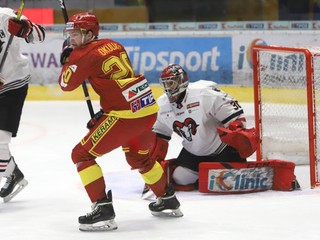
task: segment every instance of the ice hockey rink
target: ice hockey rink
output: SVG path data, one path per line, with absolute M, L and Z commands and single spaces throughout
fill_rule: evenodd
M 176 192 L 184 214 L 183 218 L 157 218 L 151 215 L 148 209 L 149 201 L 140 199 L 143 182 L 137 171 L 130 170 L 119 148 L 97 160 L 103 170 L 108 189 L 112 189 L 114 206 L 116 213 L 117 230 L 109 232 L 86 233 L 78 230 L 78 217 L 90 211 L 91 204 L 83 188 L 75 167 L 71 160 L 70 155 L 72 148 L 86 133 L 86 125 L 89 115 L 85 101 L 26 101 L 18 135 L 11 143 L 11 151 L 30 184 L 9 203 L 0 202 L 0 240 L 68 240 L 137 239 L 141 240 L 176 239 L 205 239 L 228 240 L 240 239 L 251 240 L 302 240 L 320 239 L 320 189 L 310 189 L 309 166 L 297 166 L 295 171 L 302 188 L 302 191 L 285 192 L 271 191 L 234 195 L 213 195 L 196 192 Z M 175 136 L 170 143 L 168 158 L 175 157 L 180 151 L 180 140 Z M 248 119 L 248 127 L 253 126 L 253 104 L 242 104 Z M 94 101 L 94 109 L 98 109 L 98 104 Z

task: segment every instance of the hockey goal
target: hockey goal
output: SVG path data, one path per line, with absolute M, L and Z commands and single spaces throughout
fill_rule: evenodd
M 318 139 L 320 134 L 320 109 L 316 109 L 320 102 L 320 48 L 314 47 L 298 48 L 292 47 L 266 46 L 255 46 L 253 49 L 253 68 L 254 90 L 255 123 L 260 142 L 256 154 L 257 161 L 272 159 L 278 159 L 292 161 L 298 164 L 310 164 L 310 178 L 311 188 L 320 186 L 320 172 L 319 165 L 320 156 Z

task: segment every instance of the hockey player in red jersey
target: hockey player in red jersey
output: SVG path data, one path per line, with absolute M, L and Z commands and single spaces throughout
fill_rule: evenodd
M 101 111 L 88 123 L 89 132 L 74 148 L 72 152 L 72 159 L 77 168 L 79 174 L 86 191 L 93 205 L 90 213 L 79 217 L 80 231 L 104 231 L 116 229 L 117 225 L 114 220 L 115 214 L 113 207 L 111 189 L 106 193 L 106 186 L 102 170 L 95 159 L 121 146 L 125 154 L 126 160 L 132 169 L 137 169 L 145 182 L 149 185 L 158 198 L 156 202 L 150 203 L 149 208 L 154 216 L 166 215 L 180 217 L 182 213 L 179 208 L 180 204 L 176 198 L 173 189 L 167 184 L 163 169 L 159 163 L 149 156 L 149 151 L 153 138 L 152 127 L 156 119 L 157 112 L 159 108 L 154 98 L 148 83 L 143 75 L 135 75 L 126 51 L 121 44 L 110 39 L 97 39 L 99 32 L 99 24 L 97 18 L 92 13 L 79 13 L 71 17 L 65 26 L 70 38 L 70 45 L 64 48 L 61 57 L 62 70 L 58 81 L 63 91 L 71 91 L 77 88 L 87 79 L 100 98 Z
M 12 138 L 17 136 L 18 129 L 20 124 L 20 120 L 25 99 L 27 95 L 29 81 L 31 77 L 28 60 L 20 51 L 20 41 L 24 41 L 27 43 L 38 43 L 43 41 L 45 37 L 45 33 L 44 28 L 32 22 L 22 15 L 20 20 L 17 19 L 17 14 L 13 9 L 0 7 L 0 57 L 2 65 L 0 76 L 0 181 L 3 176 L 6 180 L 0 191 L 0 196 L 6 203 L 14 197 L 28 184 L 22 172 L 18 167 L 10 151 L 9 146 Z M 7 45 L 11 36 L 14 36 L 11 44 L 8 48 L 6 58 L 4 58 Z
M 193 83 L 189 83 L 188 76 L 185 70 L 179 64 L 171 64 L 163 70 L 160 78 L 160 82 L 165 92 L 157 101 L 160 108 L 153 130 L 156 134 L 156 142 L 152 155 L 163 165 L 164 169 L 169 169 L 170 180 L 174 185 L 176 190 L 192 190 L 197 188 L 199 165 L 202 162 L 246 162 L 246 158 L 252 154 L 256 149 L 257 140 L 254 133 L 254 129 L 246 130 L 246 121 L 243 110 L 238 101 L 226 93 L 218 89 L 215 82 L 201 80 Z M 163 161 L 166 155 L 168 147 L 168 142 L 174 132 L 182 138 L 182 149 L 178 157 L 170 161 Z M 142 198 L 148 198 L 148 187 L 146 184 Z

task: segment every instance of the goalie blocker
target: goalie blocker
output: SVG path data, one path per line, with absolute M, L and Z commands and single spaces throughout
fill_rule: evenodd
M 266 161 L 238 163 L 232 162 L 204 162 L 199 164 L 199 192 L 206 193 L 218 193 L 222 194 L 235 193 L 244 193 L 264 191 L 269 190 L 288 191 L 300 189 L 299 183 L 298 183 L 294 174 L 295 163 L 281 160 L 264 160 Z

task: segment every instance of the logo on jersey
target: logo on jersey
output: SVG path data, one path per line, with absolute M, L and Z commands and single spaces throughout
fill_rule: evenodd
M 152 105 L 155 103 L 155 100 L 152 93 L 150 91 L 150 93 L 144 96 L 137 99 L 130 103 L 131 111 L 134 113 L 140 110 L 145 107 Z
M 147 81 L 145 80 L 144 80 L 140 82 L 136 84 L 135 84 L 122 92 L 123 95 L 128 102 L 134 99 L 143 95 L 147 92 L 150 91 L 149 85 Z
M 111 129 L 113 125 L 117 122 L 118 118 L 114 116 L 110 116 L 104 120 L 97 128 L 92 134 L 91 138 L 91 142 L 93 146 L 100 141 L 103 136 Z
M 184 138 L 189 141 L 192 141 L 192 135 L 195 135 L 197 131 L 197 127 L 200 126 L 191 118 L 186 118 L 183 123 L 176 121 L 173 122 L 173 130 L 180 136 Z

